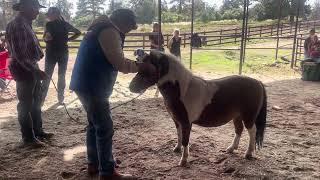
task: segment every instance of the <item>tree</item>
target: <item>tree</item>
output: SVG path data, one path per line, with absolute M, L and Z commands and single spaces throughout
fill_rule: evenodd
M 58 0 L 55 6 L 60 9 L 62 16 L 68 21 L 70 21 L 71 17 L 71 10 L 73 6 L 74 5 L 66 0 Z
M 316 1 L 313 7 L 311 14 L 311 18 L 315 19 L 319 19 L 320 17 L 320 1 Z
M 236 9 L 241 8 L 239 7 L 243 4 L 243 0 L 223 0 L 223 3 L 220 10 L 221 10 L 222 14 L 223 13 L 228 10 Z
M 171 0 L 170 3 L 171 4 L 172 4 L 176 7 L 177 7 L 179 15 L 180 14 L 182 14 L 182 11 L 185 6 L 186 6 L 187 2 L 190 2 L 187 0 Z
M 154 0 L 132 0 L 130 1 L 131 7 L 131 9 L 136 13 L 137 17 L 137 22 L 140 23 L 146 23 L 150 24 L 151 23 L 155 20 L 156 14 L 156 9 L 155 11 L 156 5 L 154 2 Z
M 92 20 L 94 19 L 103 12 L 104 9 L 103 6 L 106 0 L 79 0 L 77 4 L 77 10 L 76 14 L 78 17 L 91 16 Z
M 11 7 L 13 7 L 11 6 L 17 2 L 17 0 L 0 0 L 0 15 L 1 13 L 0 20 L 0 30 L 4 30 L 8 22 L 12 20 L 13 19 L 16 12 L 13 11 Z

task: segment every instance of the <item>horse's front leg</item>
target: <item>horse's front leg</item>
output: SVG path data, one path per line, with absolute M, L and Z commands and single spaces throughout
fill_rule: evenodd
M 173 151 L 176 153 L 181 153 L 182 147 L 182 130 L 181 126 L 178 122 L 174 121 L 177 131 L 178 140 L 176 145 Z
M 188 161 L 187 161 L 189 154 L 189 145 L 188 147 L 189 142 L 191 129 L 192 125 L 190 124 L 181 124 L 182 136 L 182 143 L 183 149 L 181 159 L 179 165 L 184 167 L 186 166 Z

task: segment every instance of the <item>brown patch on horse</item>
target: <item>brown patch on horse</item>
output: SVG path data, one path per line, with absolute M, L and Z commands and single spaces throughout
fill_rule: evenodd
M 151 52 L 151 54 L 145 57 L 143 62 L 148 63 L 152 63 L 157 69 L 159 73 L 157 84 L 164 98 L 166 107 L 173 119 L 177 128 L 178 136 L 178 143 L 174 151 L 178 152 L 183 145 L 182 157 L 179 165 L 186 166 L 189 150 L 188 146 L 191 128 L 193 123 L 205 127 L 215 127 L 223 125 L 233 120 L 236 134 L 232 143 L 226 151 L 233 152 L 233 150 L 238 148 L 240 137 L 244 126 L 248 129 L 249 137 L 249 145 L 245 157 L 251 158 L 255 148 L 255 143 L 260 147 L 262 146 L 264 131 L 266 124 L 266 107 L 267 99 L 265 89 L 261 82 L 248 77 L 238 76 L 232 76 L 215 80 L 207 81 L 199 77 L 193 76 L 191 72 L 186 69 L 175 57 L 158 52 Z M 143 90 L 152 85 L 149 76 L 140 71 L 130 84 L 130 90 L 138 91 Z

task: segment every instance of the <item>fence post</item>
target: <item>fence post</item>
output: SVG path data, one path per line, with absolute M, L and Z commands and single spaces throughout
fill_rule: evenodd
M 145 49 L 145 34 L 143 34 L 143 49 Z
M 260 26 L 260 37 L 262 37 L 262 26 Z
M 220 31 L 220 41 L 219 41 L 221 45 L 222 43 L 222 28 Z
M 299 33 L 301 30 L 301 25 L 302 23 L 300 21 L 299 26 Z
M 184 34 L 184 49 L 186 46 L 186 34 Z
M 237 42 L 237 30 L 239 29 L 235 28 L 235 45 Z
M 246 27 L 248 28 L 247 36 L 247 40 L 249 43 L 250 39 L 250 27 Z
M 273 36 L 273 24 L 271 27 L 271 36 Z
M 280 35 L 282 36 L 283 34 L 283 22 L 281 25 L 281 31 Z

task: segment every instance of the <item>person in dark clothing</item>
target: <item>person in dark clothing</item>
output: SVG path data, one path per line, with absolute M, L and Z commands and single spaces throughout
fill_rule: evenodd
M 67 68 L 69 54 L 68 51 L 68 42 L 77 39 L 81 34 L 81 32 L 65 21 L 61 14 L 59 9 L 55 7 L 50 7 L 46 15 L 49 21 L 45 27 L 44 39 L 46 43 L 46 52 L 45 67 L 45 71 L 49 78 L 43 82 L 42 106 L 44 102 L 47 95 L 48 90 L 53 72 L 56 64 L 58 64 L 58 81 L 57 85 L 58 91 L 58 100 L 59 104 L 63 104 L 64 100 L 64 90 L 66 85 L 65 80 L 65 76 Z M 74 34 L 70 38 L 69 35 L 70 32 Z
M 72 73 L 70 85 L 70 89 L 76 93 L 80 100 L 87 114 L 88 121 L 86 141 L 88 166 L 88 175 L 94 175 L 99 174 L 99 179 L 113 180 L 132 179 L 136 179 L 133 177 L 122 175 L 116 172 L 115 167 L 115 162 L 113 156 L 113 133 L 114 133 L 112 116 L 110 109 L 109 99 L 112 93 L 117 76 L 118 71 L 125 73 L 134 73 L 144 71 L 153 76 L 157 76 L 157 72 L 154 66 L 149 63 L 138 63 L 128 59 L 124 56 L 123 49 L 126 34 L 132 30 L 137 29 L 136 18 L 135 14 L 131 10 L 125 9 L 118 9 L 112 13 L 111 17 L 102 16 L 95 20 L 89 28 L 87 33 L 81 43 Z
M 161 32 L 160 33 L 160 41 L 159 39 L 159 35 L 160 27 L 158 23 L 154 23 L 153 25 L 153 29 L 152 33 L 154 34 L 149 35 L 150 47 L 152 49 L 157 49 L 161 51 L 164 51 L 164 38 Z
M 198 33 L 194 33 L 191 38 L 191 46 L 197 48 L 198 48 L 202 46 L 201 41 L 201 39 Z
M 174 55 L 180 59 L 181 59 L 181 52 L 180 48 L 182 39 L 180 36 L 180 31 L 177 29 L 176 29 L 173 34 L 173 36 L 170 40 L 168 46 L 168 47 L 170 51 L 170 53 Z
M 44 7 L 36 0 L 20 0 L 20 2 L 13 5 L 13 10 L 18 11 L 18 13 L 14 20 L 9 23 L 6 29 L 6 39 L 11 60 L 9 68 L 12 75 L 16 82 L 16 88 L 18 100 L 17 110 L 18 112 L 18 120 L 20 125 L 22 138 L 24 146 L 29 146 L 35 148 L 46 146 L 41 140 L 45 140 L 50 138 L 54 135 L 51 133 L 44 132 L 42 125 L 40 98 L 41 94 L 41 81 L 47 78 L 46 74 L 38 68 L 38 61 L 42 59 L 44 55 L 41 49 L 39 41 L 35 33 L 32 28 L 32 21 L 35 20 L 39 13 L 39 9 Z

